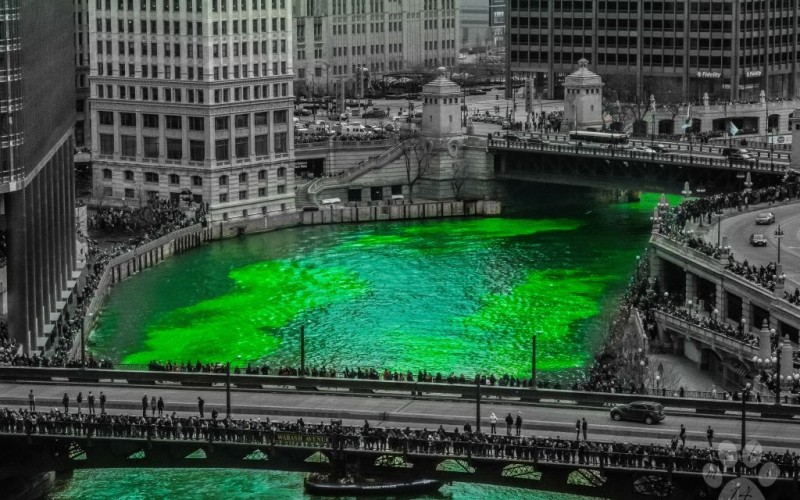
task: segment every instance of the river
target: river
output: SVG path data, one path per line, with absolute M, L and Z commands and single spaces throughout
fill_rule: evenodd
M 648 239 L 652 211 L 658 195 L 643 195 L 641 203 L 613 204 L 599 203 L 589 191 L 578 188 L 529 185 L 509 187 L 502 217 L 304 227 L 217 242 L 169 260 L 115 287 L 88 344 L 92 354 L 118 363 L 141 364 L 154 360 L 184 363 L 197 361 L 299 366 L 299 328 L 305 326 L 307 366 L 367 367 L 473 375 L 476 371 L 525 377 L 531 371 L 530 340 L 537 333 L 537 368 L 544 378 L 572 378 L 584 369 L 603 340 L 600 325 L 614 305 Z M 56 498 L 254 498 L 301 498 L 301 476 L 293 474 L 211 471 L 95 471 L 77 473 L 72 480 L 60 482 Z M 521 490 L 458 484 L 446 489 L 447 498 L 576 498 Z

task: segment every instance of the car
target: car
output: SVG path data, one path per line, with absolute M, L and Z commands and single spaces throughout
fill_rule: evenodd
M 653 149 L 649 147 L 645 146 L 633 146 L 628 149 L 628 151 L 634 152 L 647 153 L 654 153 L 657 152 Z
M 653 402 L 643 401 L 635 401 L 630 403 L 618 405 L 611 409 L 610 414 L 613 421 L 627 420 L 643 422 L 650 425 L 663 421 L 665 419 L 664 408 L 661 404 Z
M 761 213 L 757 215 L 755 222 L 758 225 L 769 225 L 775 223 L 775 218 L 774 213 L 770 212 L 765 213 Z
M 767 241 L 764 234 L 755 233 L 751 234 L 749 240 L 751 245 L 756 247 L 761 246 L 766 247 Z
M 529 136 L 525 138 L 525 142 L 529 144 L 536 144 L 534 145 L 543 144 L 549 144 L 549 142 L 544 140 L 539 137 L 535 136 Z
M 733 153 L 728 156 L 730 164 L 744 164 L 751 165 L 756 163 L 756 160 L 748 154 L 737 153 Z
M 505 140 L 509 142 L 524 142 L 525 138 L 516 134 L 510 133 L 501 136 L 502 140 Z
M 305 108 L 299 108 L 295 111 L 295 115 L 302 116 L 310 116 L 314 113 L 310 110 Z
M 377 119 L 384 118 L 388 115 L 385 111 L 378 109 L 374 109 L 372 110 L 367 112 L 363 114 L 362 115 L 363 118 L 370 118 Z
M 666 153 L 671 151 L 671 148 L 664 144 L 654 144 L 650 146 L 650 148 L 659 153 Z
M 745 155 L 750 154 L 748 150 L 744 148 L 723 148 L 721 154 L 724 156 L 741 155 Z

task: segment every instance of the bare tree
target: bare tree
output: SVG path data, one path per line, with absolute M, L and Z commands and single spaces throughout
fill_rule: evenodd
M 461 199 L 461 192 L 466 181 L 466 167 L 464 162 L 459 161 L 454 163 L 453 168 L 453 173 L 450 182 L 455 200 L 460 201 Z
M 399 145 L 404 162 L 409 190 L 409 200 L 413 203 L 413 196 L 414 188 L 418 181 L 426 175 L 431 170 L 431 161 L 442 153 L 442 140 L 438 138 L 423 137 L 419 135 L 415 135 L 401 141 Z
M 647 134 L 647 124 L 644 119 L 650 107 L 649 98 L 641 94 L 637 91 L 635 79 L 620 75 L 608 75 L 604 80 L 604 109 L 608 111 L 613 110 L 617 111 L 617 121 L 622 123 L 623 131 L 631 131 L 635 134 Z

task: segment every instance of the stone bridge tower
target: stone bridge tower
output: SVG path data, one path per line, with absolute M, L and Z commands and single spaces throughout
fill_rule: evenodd
M 564 83 L 565 95 L 565 120 L 573 125 L 569 128 L 575 130 L 596 129 L 600 130 L 603 126 L 602 99 L 602 89 L 604 85 L 600 76 L 588 69 L 588 60 L 583 58 L 578 61 L 579 69 L 567 76 Z

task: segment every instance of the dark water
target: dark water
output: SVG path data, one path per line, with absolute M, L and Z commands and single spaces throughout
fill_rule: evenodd
M 172 259 L 116 287 L 90 341 L 92 353 L 125 363 L 146 363 L 151 360 L 182 362 L 189 360 L 252 362 L 280 365 L 299 365 L 298 327 L 306 326 L 307 365 L 367 367 L 473 374 L 478 370 L 524 376 L 530 372 L 530 338 L 538 331 L 537 368 L 547 376 L 571 376 L 583 369 L 603 340 L 599 326 L 606 312 L 612 309 L 648 239 L 651 213 L 658 195 L 644 195 L 640 203 L 610 205 L 598 202 L 584 189 L 527 186 L 510 195 L 501 218 L 444 220 L 297 228 L 216 243 Z M 72 480 L 61 481 L 55 498 L 266 498 L 283 499 L 304 498 L 300 474 L 249 471 L 111 470 L 77 472 Z M 440 498 L 469 499 L 572 499 L 578 497 L 520 489 L 458 484 L 444 488 Z

